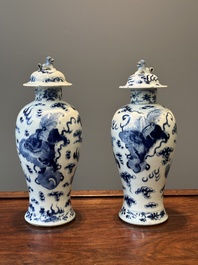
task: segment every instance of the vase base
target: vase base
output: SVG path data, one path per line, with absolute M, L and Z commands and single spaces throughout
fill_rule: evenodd
M 124 221 L 131 224 L 144 226 L 151 225 L 156 225 L 165 222 L 168 218 L 168 216 L 165 210 L 165 209 L 160 210 L 155 212 L 142 212 L 134 211 L 127 209 L 124 207 L 122 207 L 119 213 L 119 217 Z
M 76 215 L 73 209 L 72 208 L 68 211 L 63 213 L 50 216 L 42 215 L 41 214 L 37 215 L 34 213 L 30 213 L 28 210 L 23 218 L 30 224 L 36 226 L 48 227 L 59 226 L 63 225 L 70 222 L 74 219 Z

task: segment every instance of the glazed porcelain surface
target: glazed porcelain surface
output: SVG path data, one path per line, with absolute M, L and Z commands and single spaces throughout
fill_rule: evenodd
M 22 108 L 18 115 L 16 123 L 16 144 L 19 158 L 24 172 L 29 193 L 29 206 L 24 219 L 32 225 L 43 226 L 55 226 L 64 224 L 74 219 L 75 213 L 72 207 L 70 195 L 72 186 L 72 183 L 79 159 L 82 139 L 82 131 L 81 120 L 78 111 L 68 103 L 62 101 L 62 87 L 70 85 L 66 80 L 64 75 L 53 67 L 53 59 L 48 56 L 44 65 L 39 64 L 39 70 L 32 74 L 28 83 L 24 84 L 26 86 L 31 86 L 35 87 L 35 100 Z
M 173 113 L 168 109 L 156 103 L 157 97 L 157 88 L 167 87 L 160 84 L 158 78 L 153 73 L 153 68 L 147 68 L 143 59 L 138 64 L 138 70 L 134 75 L 130 76 L 125 86 L 119 88 L 127 88 L 131 90 L 131 99 L 130 103 L 120 108 L 115 114 L 112 120 L 111 132 L 113 152 L 120 176 L 123 189 L 123 204 L 119 213 L 119 217 L 124 221 L 132 224 L 141 225 L 153 225 L 161 223 L 167 220 L 168 216 L 164 207 L 163 200 L 163 193 L 166 181 L 173 157 L 176 143 L 177 132 L 176 122 Z

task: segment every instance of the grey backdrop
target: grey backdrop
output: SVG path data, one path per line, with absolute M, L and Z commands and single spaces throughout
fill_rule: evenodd
M 34 88 L 23 88 L 22 84 L 28 80 L 31 73 L 36 70 L 39 62 L 43 63 L 48 54 L 55 59 L 55 67 L 64 73 L 68 81 L 73 83 L 72 87 L 64 88 L 63 99 L 76 107 L 82 118 L 84 135 L 80 162 L 74 180 L 73 189 L 80 189 L 84 190 L 93 189 L 121 189 L 121 184 L 112 153 L 111 146 L 110 130 L 111 120 L 116 110 L 123 105 L 129 102 L 129 91 L 118 89 L 119 85 L 125 84 L 129 75 L 136 71 L 136 63 L 141 59 L 145 59 L 148 66 L 153 66 L 161 82 L 170 87 L 158 91 L 158 103 L 170 108 L 176 116 L 178 128 L 178 139 L 176 153 L 168 179 L 166 188 L 177 189 L 183 189 L 198 188 L 197 134 L 198 128 L 197 108 L 198 94 L 197 78 L 198 48 L 198 0 L 67 0 L 1 0 L 0 5 L 0 78 L 1 84 L 0 125 L 0 190 L 26 190 L 25 179 L 17 155 L 15 147 L 15 122 L 17 114 L 22 107 L 34 99 Z

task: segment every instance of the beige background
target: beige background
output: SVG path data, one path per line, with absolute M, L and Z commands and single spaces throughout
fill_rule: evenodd
M 129 91 L 118 89 L 119 85 L 124 85 L 129 75 L 136 71 L 136 63 L 141 59 L 145 59 L 148 66 L 153 66 L 156 74 L 162 83 L 169 85 L 168 89 L 158 91 L 158 103 L 170 108 L 176 116 L 178 128 L 178 138 L 176 154 L 168 179 L 167 188 L 179 189 L 192 188 L 198 188 L 198 141 L 198 119 L 197 115 L 198 99 L 197 71 L 198 55 L 198 0 L 76 0 L 0 0 L 0 78 L 1 84 L 0 125 L 0 190 L 26 190 L 25 179 L 17 155 L 15 147 L 15 122 L 17 114 L 22 107 L 34 99 L 34 88 L 23 88 L 22 84 L 28 80 L 31 73 L 36 70 L 39 62 L 43 63 L 47 55 L 51 55 L 55 60 L 55 66 L 65 74 L 68 81 L 73 83 L 73 87 L 64 89 L 63 99 L 76 107 L 80 113 L 83 124 L 84 136 L 80 162 L 74 180 L 73 189 L 121 189 L 121 184 L 112 153 L 110 133 L 111 118 L 118 108 L 129 102 Z

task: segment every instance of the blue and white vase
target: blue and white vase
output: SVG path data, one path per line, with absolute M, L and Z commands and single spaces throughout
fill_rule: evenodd
M 130 103 L 120 108 L 115 114 L 112 120 L 111 133 L 113 151 L 119 172 L 123 189 L 123 204 L 119 213 L 119 217 L 125 222 L 138 225 L 153 225 L 161 223 L 167 220 L 168 216 L 164 207 L 163 200 L 163 194 L 167 177 L 172 161 L 175 149 L 177 133 L 176 122 L 173 113 L 168 109 L 156 103 L 157 95 L 157 89 L 167 87 L 160 84 L 157 76 L 153 74 L 153 68 L 146 67 L 144 59 L 138 62 L 138 68 L 137 72 L 129 77 L 125 86 L 120 86 L 120 88 L 131 90 Z
M 27 105 L 19 112 L 16 123 L 16 143 L 18 155 L 24 172 L 29 193 L 29 206 L 25 216 L 25 220 L 32 225 L 41 226 L 58 226 L 69 222 L 75 218 L 75 213 L 72 207 L 70 195 L 71 191 L 72 183 L 79 159 L 81 142 L 82 142 L 82 129 L 80 116 L 76 109 L 66 102 L 62 101 L 62 87 L 72 85 L 66 81 L 65 76 L 54 68 L 53 64 L 54 60 L 50 57 L 47 57 L 45 64 L 39 64 L 39 69 L 32 74 L 28 83 L 23 86 L 28 86 L 35 87 L 35 100 Z

